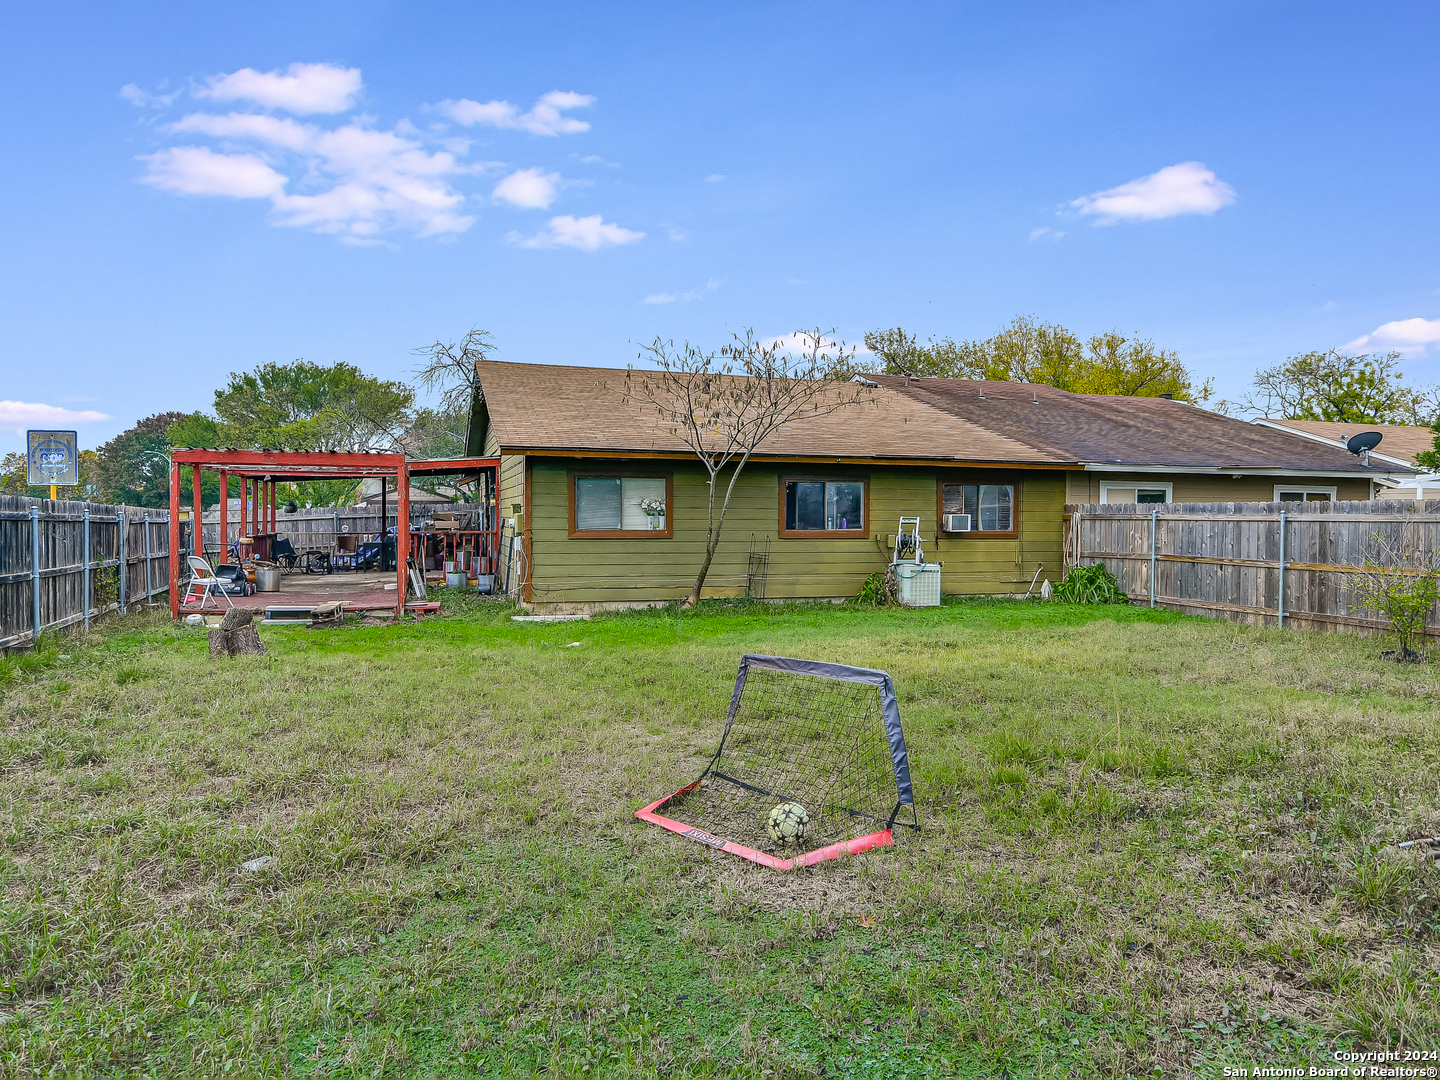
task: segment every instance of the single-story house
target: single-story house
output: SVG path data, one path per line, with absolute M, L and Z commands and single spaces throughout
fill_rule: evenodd
M 1436 434 L 1429 426 L 1365 424 L 1347 422 L 1313 421 L 1265 418 L 1253 420 L 1254 424 L 1294 434 L 1323 443 L 1343 448 L 1352 436 L 1365 432 L 1379 432 L 1382 436 L 1381 442 L 1369 455 L 1374 462 L 1415 469 L 1416 454 L 1434 449 Z M 1413 476 L 1398 478 L 1392 491 L 1385 494 L 1385 498 L 1422 500 L 1440 498 L 1440 476 L 1429 470 L 1423 470 Z
M 918 517 L 928 560 L 942 562 L 942 589 L 949 593 L 1024 593 L 1039 576 L 1057 581 L 1062 569 L 1062 523 L 1065 503 L 1259 501 L 1292 498 L 1368 499 L 1393 470 L 1336 448 L 1166 400 L 1087 396 L 1022 384 L 876 376 L 862 403 L 782 428 L 762 444 L 742 473 L 707 581 L 706 595 L 821 599 L 855 595 L 868 575 L 887 567 L 900 517 Z M 648 405 L 626 393 L 626 370 L 485 361 L 477 365 L 478 392 L 467 443 L 471 453 L 500 459 L 499 512 L 514 538 L 512 571 L 522 601 L 548 611 L 670 602 L 688 592 L 704 556 L 709 476 L 694 454 Z M 949 530 L 950 515 L 969 516 L 969 530 Z
M 1043 451 L 1075 467 L 1066 473 L 1066 504 L 1366 500 L 1415 474 L 1413 464 L 1372 455 L 1368 463 L 1339 445 L 1275 427 L 1253 424 L 1169 399 L 1075 394 L 1044 385 L 873 375 L 880 385 Z
M 768 439 L 743 470 L 707 583 L 706 596 L 737 596 L 762 592 L 766 598 L 837 598 L 856 594 L 868 575 L 886 568 L 901 515 L 919 517 L 927 560 L 943 562 L 942 588 L 949 593 L 1025 593 L 1038 569 L 1058 579 L 1068 465 L 1051 454 L 878 386 L 863 404 L 783 428 Z M 472 413 L 470 445 L 500 460 L 500 513 L 517 535 L 521 600 L 548 611 L 670 602 L 687 593 L 703 560 L 707 528 L 708 474 L 693 453 L 645 405 L 625 394 L 625 370 L 484 361 L 476 366 L 482 396 Z M 941 513 L 972 512 L 975 530 L 964 534 L 936 533 Z

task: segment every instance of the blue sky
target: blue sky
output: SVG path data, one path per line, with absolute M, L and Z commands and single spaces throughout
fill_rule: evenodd
M 857 342 L 866 330 L 899 325 L 926 335 L 985 336 L 1024 313 L 1088 334 L 1113 328 L 1150 337 L 1233 396 L 1258 366 L 1326 346 L 1403 347 L 1412 379 L 1433 382 L 1440 337 L 1435 59 L 1440 10 L 1429 4 L 1164 4 L 340 4 L 10 5 L 0 49 L 0 121 L 8 166 L 0 174 L 0 450 L 20 449 L 25 426 L 76 426 L 91 447 L 157 410 L 205 408 L 228 373 L 273 360 L 352 361 L 376 375 L 408 375 L 416 346 L 481 325 L 493 332 L 503 360 L 624 366 L 656 334 L 716 346 L 747 325 L 768 336 L 819 325 Z

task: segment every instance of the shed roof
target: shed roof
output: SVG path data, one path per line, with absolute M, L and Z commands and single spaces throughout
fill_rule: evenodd
M 1043 385 L 973 380 L 957 380 L 878 375 L 870 377 L 885 387 L 1060 458 L 1098 467 L 1167 467 L 1177 469 L 1290 471 L 1316 473 L 1375 475 L 1396 471 L 1389 464 L 1368 466 L 1345 449 L 1270 427 L 1255 425 L 1177 401 L 1159 398 L 1076 394 Z
M 1341 447 L 1349 437 L 1362 432 L 1377 431 L 1384 436 L 1374 455 L 1399 460 L 1413 464 L 1416 454 L 1433 449 L 1436 435 L 1429 427 L 1283 419 L 1267 419 L 1263 424 L 1292 429 L 1328 440 Z
M 488 418 L 502 452 L 580 452 L 688 455 L 691 451 L 646 404 L 626 394 L 626 369 L 486 361 L 476 364 Z M 756 457 L 782 458 L 911 460 L 1034 465 L 1064 465 L 1067 459 L 881 386 L 868 392 L 868 401 L 783 427 L 763 443 Z

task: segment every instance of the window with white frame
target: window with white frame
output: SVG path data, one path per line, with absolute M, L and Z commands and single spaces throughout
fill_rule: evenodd
M 1329 487 L 1276 485 L 1274 502 L 1330 502 L 1336 500 L 1337 489 L 1333 486 Z
M 1173 502 L 1173 484 L 1168 482 L 1108 481 L 1102 481 L 1100 486 L 1101 492 L 1100 502 L 1104 504 L 1113 503 L 1143 503 L 1156 504 Z

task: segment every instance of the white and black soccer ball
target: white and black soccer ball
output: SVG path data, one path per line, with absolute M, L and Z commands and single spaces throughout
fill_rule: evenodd
M 804 839 L 809 825 L 809 815 L 804 806 L 795 802 L 788 802 L 777 805 L 770 811 L 767 824 L 768 835 L 776 842 L 782 844 L 797 843 Z

